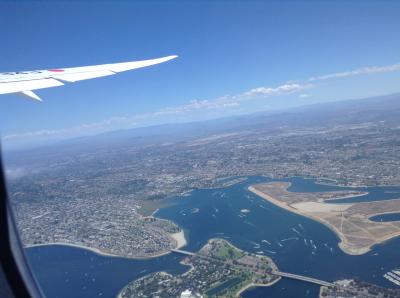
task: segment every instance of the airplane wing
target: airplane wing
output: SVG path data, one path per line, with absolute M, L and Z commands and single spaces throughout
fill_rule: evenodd
M 40 97 L 31 90 L 61 86 L 66 83 L 73 82 L 100 77 L 112 75 L 121 72 L 149 66 L 165 62 L 178 57 L 175 55 L 161 58 L 146 60 L 120 63 L 108 64 L 89 66 L 69 68 L 54 69 L 30 71 L 24 71 L 0 73 L 0 94 L 18 93 L 29 97 L 36 100 L 41 101 Z

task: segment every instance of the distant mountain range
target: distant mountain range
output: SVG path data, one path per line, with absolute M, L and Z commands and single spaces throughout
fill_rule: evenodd
M 40 147 L 6 152 L 7 160 L 11 162 L 18 162 L 26 158 L 31 160 L 41 156 L 67 154 L 96 150 L 107 150 L 129 146 L 139 147 L 160 144 L 170 142 L 181 142 L 223 133 L 235 133 L 249 131 L 261 131 L 271 134 L 283 130 L 318 127 L 331 127 L 337 125 L 345 125 L 384 121 L 389 126 L 400 126 L 400 93 L 388 95 L 361 99 L 339 101 L 309 105 L 272 112 L 261 112 L 238 116 L 234 116 L 211 120 L 198 122 L 167 124 L 108 132 L 93 136 L 75 138 Z

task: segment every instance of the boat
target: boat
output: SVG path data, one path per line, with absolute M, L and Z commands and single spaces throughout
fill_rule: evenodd
M 388 272 L 387 275 L 388 275 L 394 279 L 400 282 L 400 277 L 391 272 Z
M 392 270 L 392 272 L 400 277 L 400 270 L 396 269 L 397 270 Z
M 387 273 L 383 275 L 383 277 L 395 284 L 400 286 L 400 281 L 397 280 L 393 278 Z

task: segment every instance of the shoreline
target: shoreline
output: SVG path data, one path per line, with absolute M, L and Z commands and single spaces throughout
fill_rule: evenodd
M 240 297 L 241 294 L 247 290 L 253 287 L 268 287 L 273 285 L 281 280 L 283 278 L 279 275 L 278 278 L 271 282 L 264 284 L 260 284 L 252 282 L 251 282 L 247 284 L 242 287 L 236 292 L 235 297 Z M 229 244 L 228 245 L 234 248 L 243 253 L 247 252 L 235 246 L 227 240 L 222 238 L 210 238 L 207 242 L 203 247 L 204 247 L 209 244 L 211 240 L 217 239 L 225 241 Z M 154 273 L 154 272 L 143 276 L 126 284 L 118 293 L 116 297 L 117 298 L 122 298 L 122 294 L 124 290 L 128 287 L 131 282 L 144 278 L 149 275 Z M 180 264 L 190 267 L 188 270 L 181 274 L 181 276 L 184 276 L 191 272 L 196 267 L 191 264 L 186 264 L 182 262 L 182 260 L 181 259 Z M 252 254 L 265 258 L 269 259 L 272 263 L 275 270 L 279 270 L 277 266 L 270 257 L 262 255 L 258 255 L 257 253 L 252 253 Z M 171 274 L 165 271 L 159 271 L 160 273 L 164 273 L 169 274 Z M 181 232 L 176 233 L 174 234 L 179 234 L 184 233 L 182 229 Z M 185 244 L 182 242 L 179 244 L 186 245 L 186 241 Z M 181 238 L 181 235 L 177 236 Z
M 399 185 L 393 184 L 387 184 L 367 185 L 351 185 L 335 184 L 320 182 L 315 182 L 315 184 L 319 184 L 320 185 L 337 187 L 346 188 L 362 188 L 381 187 L 399 187 Z M 316 178 L 310 178 L 309 179 L 313 180 Z
M 364 191 L 359 194 L 352 194 L 345 196 L 332 199 L 327 199 L 323 202 L 327 204 L 331 203 L 338 204 L 340 204 L 338 203 L 335 203 L 335 201 L 340 200 L 350 199 L 365 196 L 369 194 L 369 192 L 368 191 Z M 341 204 L 347 204 L 345 203 L 340 203 Z
M 253 287 L 268 287 L 273 285 L 278 282 L 282 279 L 282 277 L 278 277 L 277 279 L 267 284 L 264 284 L 250 283 L 244 286 L 236 293 L 236 297 L 240 297 L 241 294 L 247 290 Z
M 286 179 L 295 178 L 301 178 L 307 180 L 313 180 L 315 184 L 344 188 L 361 188 L 382 187 L 399 187 L 400 185 L 398 184 L 379 184 L 367 185 L 363 184 L 353 185 L 346 185 L 340 184 L 337 180 L 333 178 L 319 177 L 307 177 L 299 175 L 286 175 L 282 178 Z M 328 183 L 317 180 L 323 180 L 332 182 L 333 183 Z M 273 178 L 272 176 L 260 175 L 269 178 Z
M 370 219 L 370 218 L 381 215 L 392 214 L 400 214 L 400 211 L 390 211 L 386 212 L 374 213 L 368 217 L 368 220 L 372 221 Z M 376 222 L 377 221 L 373 221 L 371 222 Z M 385 221 L 388 222 L 392 222 L 390 221 Z
M 267 284 L 262 284 L 254 283 L 252 282 L 246 285 L 245 285 L 241 288 L 240 288 L 238 292 L 237 291 L 235 297 L 240 297 L 240 295 L 249 289 L 255 287 L 268 287 L 272 286 L 276 283 L 280 281 L 282 278 L 283 277 L 278 277 L 277 279 Z M 129 285 L 129 283 L 121 289 L 118 293 L 116 297 L 117 298 L 122 298 L 122 293 Z M 183 275 L 187 274 L 190 271 L 194 269 L 193 265 L 192 268 L 190 268 L 187 272 L 183 273 Z M 168 272 L 162 271 L 160 271 L 166 273 Z M 142 277 L 142 278 L 146 276 L 146 275 Z
M 275 205 L 288 211 L 308 218 L 318 222 L 329 228 L 340 240 L 338 244 L 339 248 L 345 253 L 349 255 L 361 255 L 369 252 L 374 245 L 381 243 L 388 240 L 388 239 L 378 243 L 376 243 L 367 247 L 363 247 L 358 249 L 355 249 L 348 247 L 348 244 L 345 238 L 340 231 L 339 231 L 333 226 L 329 223 L 319 218 L 313 216 L 309 214 L 303 213 L 297 209 L 291 206 L 286 203 L 280 201 L 275 198 L 260 191 L 256 189 L 252 186 L 248 186 L 248 190 L 253 193 L 270 202 Z M 390 237 L 389 239 L 394 238 Z
M 105 252 L 97 248 L 87 246 L 82 244 L 78 244 L 65 242 L 50 242 L 48 243 L 36 244 L 23 246 L 26 248 L 30 248 L 44 246 L 50 246 L 55 245 L 62 246 L 66 246 L 83 249 L 90 251 L 98 255 L 102 256 L 120 258 L 130 259 L 137 260 L 144 260 L 158 257 L 166 255 L 171 253 L 171 251 L 160 252 L 160 253 L 150 256 L 140 256 L 136 257 L 123 255 L 119 255 Z M 176 243 L 175 249 L 181 248 L 187 244 L 187 241 L 183 229 L 181 229 L 178 233 L 169 234 Z
M 77 244 L 65 242 L 48 242 L 50 243 L 46 243 L 29 245 L 24 246 L 25 249 L 37 247 L 46 246 L 66 246 L 88 250 L 96 254 L 103 256 L 116 257 L 127 258 L 131 259 L 130 257 L 117 255 L 109 253 L 104 252 L 96 248 L 91 247 L 83 245 L 84 244 Z
M 171 234 L 169 234 L 176 242 L 177 244 L 175 248 L 173 249 L 179 249 L 187 245 L 187 240 L 183 229 L 181 227 L 179 232 Z
M 246 285 L 245 285 L 241 288 L 239 290 L 236 294 L 236 297 L 240 297 L 240 293 L 241 294 L 247 290 L 252 287 L 268 287 L 273 285 L 279 281 L 280 281 L 282 277 L 278 277 L 277 279 L 269 283 L 265 284 L 260 284 L 254 283 L 252 282 Z M 277 266 L 270 256 L 260 255 L 256 253 L 251 253 L 255 255 L 256 255 L 269 259 L 273 265 L 271 266 L 273 266 L 275 270 L 279 270 Z M 216 239 L 220 239 L 225 241 L 232 247 L 236 249 L 242 253 L 246 253 L 248 251 L 245 251 L 233 245 L 232 243 L 225 239 L 221 238 L 215 238 Z M 210 240 L 214 238 L 211 238 L 211 239 L 208 240 L 206 245 L 209 244 Z M 189 271 L 192 270 L 191 268 Z

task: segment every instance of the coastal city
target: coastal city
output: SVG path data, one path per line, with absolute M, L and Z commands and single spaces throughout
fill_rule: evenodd
M 270 115 L 266 122 L 270 124 L 266 128 L 264 118 L 243 119 L 245 129 L 238 127 L 232 133 L 232 124 L 226 122 L 224 131 L 217 134 L 212 129 L 208 136 L 191 134 L 160 135 L 156 138 L 143 136 L 113 149 L 102 148 L 101 144 L 95 147 L 73 144 L 54 149 L 31 150 L 25 154 L 19 152 L 15 160 L 10 156 L 10 164 L 8 168 L 10 197 L 15 209 L 23 240 L 26 245 L 50 243 L 60 241 L 71 243 L 91 243 L 89 247 L 138 256 L 157 255 L 174 246 L 174 241 L 159 228 L 154 228 L 154 224 L 142 220 L 140 216 L 148 216 L 167 203 L 166 199 L 187 193 L 194 189 L 223 187 L 242 181 L 236 176 L 264 175 L 276 178 L 298 176 L 330 179 L 333 183 L 347 185 L 400 185 L 400 153 L 394 145 L 399 141 L 399 118 L 391 116 L 390 106 L 394 104 L 391 100 L 384 113 L 373 111 L 365 112 L 356 105 L 352 111 L 347 105 L 340 117 L 330 117 L 330 112 L 322 107 L 320 114 L 327 116 L 310 122 L 300 122 L 292 114 Z M 137 251 L 126 251 L 132 242 L 146 245 Z M 315 113 L 315 106 L 306 111 L 302 114 Z M 378 119 L 373 122 L 364 119 Z M 144 228 L 135 229 L 138 224 Z
M 381 287 L 371 284 L 365 282 L 360 280 L 340 280 L 335 282 L 335 285 L 332 287 L 321 287 L 320 294 L 320 298 L 330 298 L 345 297 L 380 298 L 393 298 L 400 297 L 400 289 L 391 289 Z
M 0 0 L 0 175 L 1 215 L 0 297 L 93 298 L 400 298 L 400 0 L 207 0 L 55 1 L 43 0 L 15 1 Z
M 151 216 L 143 217 L 135 211 L 138 206 L 131 200 L 121 200 L 102 197 L 91 202 L 90 207 L 82 199 L 74 200 L 63 200 L 55 199 L 37 209 L 25 204 L 15 215 L 30 214 L 21 226 L 21 234 L 23 243 L 28 246 L 34 246 L 49 243 L 53 243 L 82 246 L 93 249 L 100 253 L 118 256 L 138 258 L 158 256 L 169 251 L 174 248 L 178 248 L 185 244 L 183 232 L 177 225 L 170 221 L 156 218 Z
M 330 108 L 319 107 L 321 117 L 308 122 L 300 120 L 291 113 L 270 114 L 266 117 L 244 117 L 241 126 L 237 126 L 237 120 L 225 121 L 225 126 L 216 126 L 214 122 L 202 124 L 210 129 L 202 130 L 182 131 L 178 123 L 174 133 L 146 136 L 135 130 L 128 142 L 124 136 L 120 140 L 115 136 L 115 146 L 103 146 L 103 136 L 81 144 L 73 143 L 68 146 L 56 146 L 7 155 L 10 198 L 24 245 L 30 247 L 51 244 L 60 244 L 84 247 L 100 254 L 132 258 L 152 258 L 168 254 L 185 246 L 187 242 L 183 229 L 172 221 L 157 218 L 157 210 L 176 204 L 176 199 L 183 200 L 197 189 L 223 189 L 243 182 L 250 176 L 269 177 L 275 179 L 298 176 L 315 179 L 326 185 L 357 186 L 400 185 L 400 153 L 395 146 L 399 141 L 399 118 L 391 116 L 391 100 L 387 111 L 377 114 L 372 110 L 360 110 L 359 106 L 345 108 L 339 117 L 330 115 Z M 356 190 L 309 195 L 287 192 L 288 185 L 273 185 L 272 189 L 253 185 L 256 194 L 274 204 L 290 211 L 316 220 L 328 226 L 341 240 L 339 246 L 346 254 L 366 254 L 374 244 L 381 243 L 398 235 L 400 228 L 398 224 L 372 223 L 367 219 L 374 214 L 400 211 L 400 204 L 395 200 L 360 203 L 335 207 L 334 200 L 340 198 L 360 197 L 368 192 Z M 213 279 L 200 279 L 205 276 L 204 257 L 186 259 L 186 264 L 198 268 L 177 279 L 168 273 L 156 273 L 133 282 L 120 294 L 129 297 L 133 291 L 141 291 L 146 298 L 146 292 L 140 285 L 147 284 L 158 291 L 157 283 L 171 285 L 166 289 L 177 289 L 172 293 L 162 290 L 163 295 L 178 295 L 187 290 L 204 295 L 218 286 L 222 278 L 232 280 L 232 294 L 251 280 L 255 284 L 272 282 L 274 278 L 270 275 L 249 276 L 228 268 Z M 315 113 L 316 108 L 312 107 L 302 114 Z M 216 271 L 218 261 L 214 265 Z

